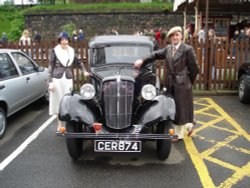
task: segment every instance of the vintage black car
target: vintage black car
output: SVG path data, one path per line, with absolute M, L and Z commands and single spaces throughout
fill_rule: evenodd
M 69 154 L 74 160 L 78 160 L 81 156 L 83 143 L 86 139 L 94 140 L 94 148 L 95 152 L 142 152 L 142 141 L 152 141 L 156 142 L 156 149 L 158 158 L 164 160 L 168 158 L 171 148 L 172 139 L 176 139 L 172 126 L 172 121 L 175 115 L 175 103 L 171 96 L 166 94 L 166 88 L 161 90 L 159 80 L 155 73 L 155 68 L 153 64 L 143 67 L 138 70 L 133 67 L 135 61 L 145 56 L 153 51 L 154 45 L 153 41 L 149 38 L 145 36 L 99 36 L 92 39 L 89 43 L 89 61 L 91 77 L 90 83 L 84 84 L 80 89 L 80 94 L 72 92 L 62 98 L 60 108 L 59 119 L 66 122 L 66 131 L 58 133 L 59 136 L 65 136 Z
M 245 104 L 250 103 L 250 61 L 247 61 L 244 63 L 239 67 L 238 76 L 239 83 L 238 92 L 240 102 L 244 103 Z

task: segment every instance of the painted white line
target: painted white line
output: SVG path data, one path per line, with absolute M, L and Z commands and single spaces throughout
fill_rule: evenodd
M 53 116 L 49 119 L 42 125 L 30 136 L 11 154 L 5 159 L 0 163 L 0 171 L 4 170 L 4 168 L 10 164 L 18 155 L 22 153 L 29 144 L 38 137 L 41 132 L 56 118 L 56 115 Z

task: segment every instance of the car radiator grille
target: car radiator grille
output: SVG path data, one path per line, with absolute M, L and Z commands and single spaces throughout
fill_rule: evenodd
M 105 115 L 106 121 L 106 125 L 111 128 L 118 129 L 122 129 L 127 127 L 131 125 L 132 111 L 134 92 L 134 83 L 130 81 L 122 80 L 119 81 L 115 80 L 111 80 L 113 81 L 108 81 L 104 82 L 103 86 L 104 108 Z

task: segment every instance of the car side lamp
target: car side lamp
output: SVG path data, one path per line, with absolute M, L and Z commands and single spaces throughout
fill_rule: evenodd
M 165 87 L 163 87 L 161 93 L 166 95 L 167 93 L 167 88 Z
M 100 133 L 101 129 L 102 131 L 102 124 L 97 122 L 95 122 L 94 124 L 93 122 L 93 127 L 95 131 L 95 133 L 98 133 L 96 134 Z
M 66 132 L 66 128 L 62 126 L 63 127 L 60 127 L 59 131 L 62 135 L 63 134 Z
M 175 133 L 174 129 L 169 129 L 169 135 L 173 136 Z

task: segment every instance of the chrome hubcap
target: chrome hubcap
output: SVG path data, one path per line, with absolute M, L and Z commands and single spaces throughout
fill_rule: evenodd
M 244 94 L 245 84 L 244 85 L 244 81 L 243 79 L 240 83 L 239 88 L 239 97 L 242 98 Z

